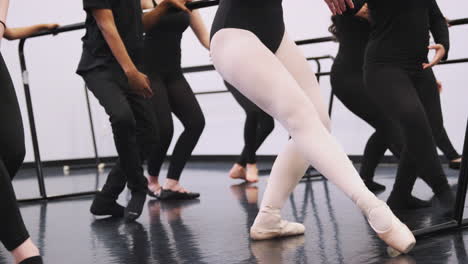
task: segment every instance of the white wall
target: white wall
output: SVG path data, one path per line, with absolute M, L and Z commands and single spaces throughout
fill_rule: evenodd
M 84 99 L 83 82 L 74 72 L 80 56 L 82 31 L 51 37 L 46 37 L 29 40 L 26 46 L 27 63 L 30 71 L 30 80 L 42 157 L 46 160 L 69 159 L 92 157 L 91 140 Z M 206 115 L 207 128 L 194 154 L 237 154 L 242 146 L 243 112 L 229 94 L 204 96 L 198 97 Z M 446 127 L 456 149 L 461 150 L 468 111 L 467 103 L 468 91 L 465 86 L 468 81 L 467 64 L 436 67 L 437 77 L 444 82 L 445 88 L 442 98 Z M 83 21 L 82 1 L 76 0 L 44 0 L 40 1 L 16 0 L 11 2 L 10 13 L 8 21 L 9 26 L 21 26 L 35 23 L 54 22 L 69 24 Z M 286 24 L 289 32 L 293 39 L 302 39 L 328 36 L 329 12 L 321 0 L 296 0 L 284 2 Z M 343 145 L 347 153 L 357 155 L 361 154 L 365 142 L 372 131 L 367 125 L 352 115 L 339 102 L 335 108 L 333 118 L 334 133 Z M 2 52 L 12 74 L 22 109 L 28 150 L 27 161 L 31 161 L 33 157 L 17 52 L 18 42 L 2 42 Z M 115 155 L 112 136 L 106 116 L 93 97 L 93 112 L 97 133 L 100 154 L 104 156 Z M 187 31 L 183 43 L 183 66 L 191 66 L 210 63 L 208 53 L 199 45 L 194 45 L 196 41 L 192 33 Z M 214 72 L 186 75 L 196 92 L 224 88 L 218 75 Z M 468 40 L 468 26 L 452 28 L 452 43 L 451 58 L 468 57 L 466 47 Z M 468 1 L 438 1 L 448 18 L 459 18 L 468 17 Z M 287 138 L 287 134 L 279 126 L 260 150 L 259 154 L 276 154 Z M 306 56 L 315 56 L 336 53 L 337 44 L 329 43 L 302 47 Z M 202 10 L 203 17 L 209 25 L 214 17 L 215 8 Z M 329 94 L 329 78 L 322 80 L 324 93 Z M 325 62 L 323 70 L 329 70 L 330 64 Z M 176 131 L 181 131 L 178 123 Z

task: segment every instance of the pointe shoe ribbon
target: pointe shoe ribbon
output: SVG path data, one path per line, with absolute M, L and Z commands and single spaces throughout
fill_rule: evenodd
M 274 223 L 270 225 L 262 224 L 258 221 L 255 222 L 250 231 L 250 235 L 253 240 L 264 240 L 282 237 L 294 236 L 301 235 L 305 233 L 305 226 L 301 224 L 282 220 L 278 209 L 265 209 L 260 212 L 260 214 L 264 214 L 264 216 L 258 216 L 261 217 L 272 217 Z

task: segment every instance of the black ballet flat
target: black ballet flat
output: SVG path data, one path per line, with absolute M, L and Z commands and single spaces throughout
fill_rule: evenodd
M 101 195 L 97 194 L 90 208 L 90 212 L 94 215 L 99 216 L 124 217 L 124 207 L 120 205 L 114 200 L 103 197 Z
M 163 189 L 162 188 L 160 194 L 158 198 L 160 200 L 191 200 L 196 199 L 200 197 L 200 195 L 199 193 L 189 192 L 187 193 L 169 190 Z
M 147 192 L 148 196 L 149 196 L 153 198 L 159 199 L 159 197 L 160 195 L 155 192 L 154 192 L 150 189 L 148 187 Z
M 366 186 L 371 192 L 376 193 L 384 192 L 386 189 L 386 187 L 385 186 L 378 183 L 372 180 L 365 180 L 364 182 Z
M 449 164 L 449 168 L 452 169 L 456 170 L 460 170 L 461 166 L 461 162 L 457 161 L 456 162 L 454 161 L 450 161 Z
M 393 210 L 403 211 L 410 210 L 414 210 L 431 207 L 432 203 L 429 201 L 422 200 L 417 198 L 413 196 L 404 197 L 399 194 L 392 193 L 389 197 L 387 201 L 387 205 Z
M 24 260 L 19 263 L 20 264 L 43 264 L 43 261 L 41 256 L 34 256 L 36 257 L 31 257 Z

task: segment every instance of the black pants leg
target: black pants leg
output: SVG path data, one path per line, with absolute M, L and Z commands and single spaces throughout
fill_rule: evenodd
M 0 55 L 0 150 L 0 210 L 1 214 L 0 221 L 0 240 L 9 251 L 14 250 L 30 237 L 25 226 L 20 212 L 18 206 L 14 190 L 11 181 L 19 169 L 23 161 L 25 155 L 24 134 L 21 115 L 14 88 L 11 78 L 2 56 Z
M 449 188 L 447 180 L 443 172 L 437 153 L 430 125 L 423 105 L 417 93 L 418 81 L 414 74 L 412 74 L 398 67 L 378 65 L 372 65 L 367 68 L 365 73 L 366 89 L 378 108 L 380 112 L 384 113 L 387 118 L 398 124 L 401 129 L 405 144 L 401 154 L 400 162 L 394 187 L 393 192 L 403 196 L 409 196 L 413 188 L 417 176 L 424 173 L 426 181 L 435 193 L 440 193 L 445 191 Z
M 334 93 L 341 102 L 352 112 L 373 127 L 377 131 L 369 138 L 364 151 L 363 160 L 361 165 L 360 174 L 364 180 L 371 181 L 375 175 L 375 171 L 389 146 L 393 153 L 398 156 L 403 146 L 403 141 L 400 130 L 397 123 L 393 122 L 385 117 L 383 113 L 379 111 L 374 102 L 367 92 L 364 86 L 363 71 L 351 71 L 347 68 L 341 69 L 338 65 L 334 65 L 332 69 L 331 82 Z
M 440 94 L 438 90 L 435 76 L 432 69 L 427 69 L 418 74 L 417 79 L 419 86 L 417 88 L 418 94 L 425 109 L 431 126 L 436 144 L 439 148 L 449 160 L 453 160 L 459 158 L 460 154 L 456 151 L 447 135 L 444 125 L 441 104 Z
M 110 173 L 101 193 L 101 195 L 114 199 L 123 191 L 126 182 L 130 190 L 138 192 L 145 192 L 147 183 L 146 179 L 143 175 L 142 160 L 145 156 L 157 143 L 157 127 L 156 120 L 151 110 L 151 106 L 150 101 L 139 96 L 133 93 L 123 72 L 117 64 L 112 64 L 94 69 L 86 73 L 83 77 L 88 87 L 94 94 L 109 116 L 113 132 L 115 144 L 119 157 L 119 161 L 116 166 Z
M 224 82 L 226 86 L 236 100 L 246 113 L 246 119 L 244 129 L 244 147 L 237 163 L 242 166 L 245 167 L 247 163 L 254 164 L 257 162 L 256 155 L 257 150 L 259 149 L 266 139 L 272 132 L 274 128 L 274 119 L 266 113 L 244 96 L 240 92 L 227 82 Z
M 153 155 L 149 160 L 149 171 L 151 175 L 156 176 L 158 175 L 163 162 L 165 158 L 173 136 L 173 127 L 172 112 L 179 119 L 184 127 L 184 130 L 177 141 L 173 151 L 169 167 L 167 178 L 178 181 L 184 168 L 199 140 L 205 126 L 205 119 L 200 106 L 190 86 L 181 72 L 173 72 L 171 73 L 151 74 L 151 79 L 153 90 L 157 96 L 153 96 L 153 107 L 160 125 L 161 137 L 161 145 L 158 152 Z

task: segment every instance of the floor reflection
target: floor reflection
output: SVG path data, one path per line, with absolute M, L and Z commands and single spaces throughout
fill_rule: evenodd
M 293 221 L 303 222 L 307 229 L 306 236 L 253 243 L 247 235 L 259 209 L 259 203 L 268 178 L 263 176 L 258 184 L 233 184 L 226 174 L 230 164 L 217 163 L 204 166 L 199 164 L 187 166 L 186 187 L 203 191 L 200 201 L 161 203 L 157 201 L 149 201 L 142 216 L 136 224 L 126 224 L 118 219 L 96 219 L 89 215 L 90 198 L 77 199 L 22 205 L 22 213 L 32 236 L 44 254 L 45 263 L 52 264 L 66 263 L 71 264 L 93 263 L 100 264 L 151 264 L 155 263 L 168 264 L 248 263 L 289 264 L 317 263 L 321 264 L 410 263 L 431 264 L 468 263 L 465 241 L 468 241 L 468 230 L 419 239 L 418 243 L 411 255 L 390 259 L 386 254 L 386 246 L 377 238 L 355 206 L 336 187 L 324 180 L 303 181 L 296 189 L 283 210 L 284 217 Z M 432 208 L 409 213 L 400 212 L 401 217 L 413 228 L 437 224 L 446 219 Z M 81 177 L 75 174 L 70 182 L 61 176 L 48 178 L 47 182 L 52 190 L 70 191 L 77 187 L 72 184 L 78 182 L 80 186 L 92 186 L 95 182 L 95 175 L 84 173 Z M 394 167 L 379 169 L 378 181 L 390 186 L 393 182 Z M 18 192 L 23 195 L 36 188 L 35 179 L 23 177 Z M 415 194 L 425 199 L 430 199 L 430 192 L 423 184 L 417 183 Z M 10 257 L 4 249 L 0 249 L 0 263 L 9 263 Z M 383 193 L 378 196 L 385 200 L 387 194 Z M 122 195 L 121 203 L 125 203 L 126 195 Z

